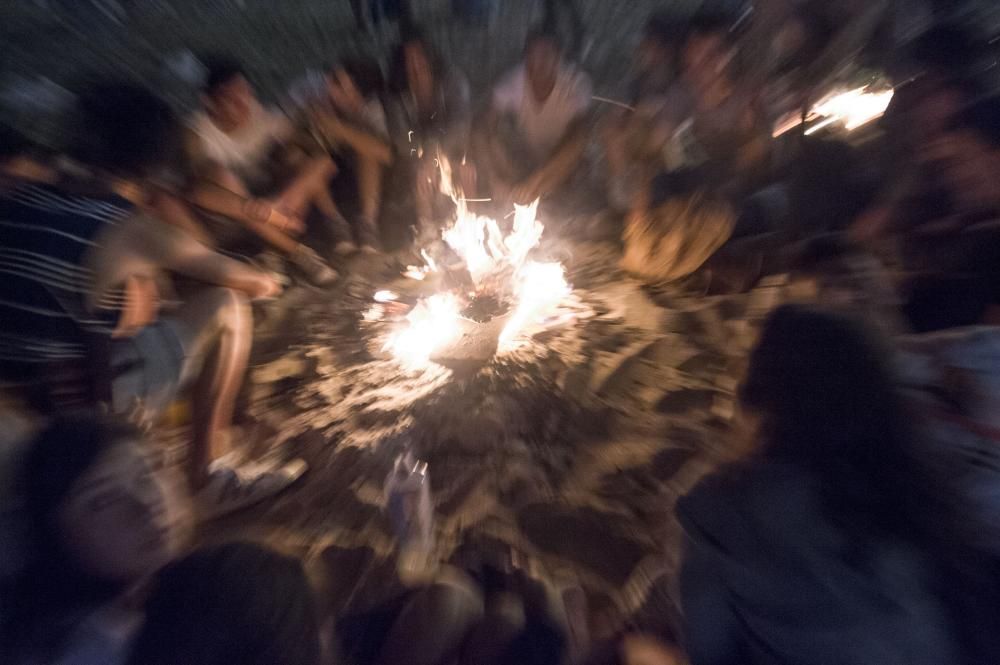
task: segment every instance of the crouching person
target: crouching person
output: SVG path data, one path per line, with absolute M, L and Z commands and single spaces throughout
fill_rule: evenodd
M 155 417 L 186 385 L 194 386 L 193 438 L 186 474 L 202 511 L 209 517 L 244 507 L 285 488 L 305 470 L 301 462 L 267 469 L 255 464 L 253 473 L 234 464 L 229 435 L 237 394 L 244 376 L 254 331 L 249 300 L 276 296 L 280 289 L 270 276 L 215 253 L 186 234 L 145 216 L 146 177 L 158 170 L 178 136 L 175 120 L 165 105 L 147 92 L 130 86 L 104 85 L 83 94 L 72 120 L 78 139 L 73 156 L 85 166 L 86 176 L 53 184 L 24 182 L 5 189 L 0 197 L 0 270 L 5 276 L 0 282 L 0 376 L 45 386 L 47 395 L 61 392 L 66 375 L 83 376 L 86 402 L 109 404 L 115 412 Z M 170 273 L 207 285 L 179 306 L 160 311 L 158 283 Z

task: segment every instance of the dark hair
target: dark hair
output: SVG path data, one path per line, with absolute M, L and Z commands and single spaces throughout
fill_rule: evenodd
M 889 368 L 889 355 L 877 340 L 856 322 L 827 312 L 795 306 L 782 306 L 770 316 L 752 353 L 740 401 L 762 416 L 761 455 L 794 464 L 818 479 L 829 514 L 850 520 L 859 529 L 916 540 L 933 537 L 927 526 L 934 518 L 926 497 L 938 490 L 917 455 L 918 445 Z
M 949 126 L 951 130 L 964 130 L 974 132 L 986 143 L 994 149 L 1000 149 L 1000 97 L 993 97 L 979 101 L 957 115 Z
M 71 156 L 86 164 L 117 176 L 134 177 L 146 176 L 170 161 L 180 144 L 180 124 L 168 105 L 146 89 L 131 84 L 103 83 L 91 87 L 80 95 L 75 113 L 70 120 L 72 141 Z
M 300 561 L 251 543 L 232 543 L 202 549 L 166 567 L 160 574 L 147 607 L 145 623 L 135 641 L 129 662 L 138 665 L 231 665 L 316 665 L 321 653 L 317 610 L 309 583 Z
M 361 58 L 346 58 L 326 70 L 331 73 L 339 68 L 343 68 L 351 78 L 361 95 L 366 98 L 380 95 L 384 91 L 385 81 L 382 72 L 374 61 Z
M 222 55 L 211 55 L 200 58 L 206 70 L 206 74 L 202 88 L 203 94 L 212 95 L 216 93 L 219 88 L 231 82 L 238 77 L 246 77 L 246 72 L 243 66 L 236 59 Z
M 43 644 L 52 649 L 58 648 L 71 626 L 63 624 L 78 618 L 80 613 L 108 601 L 123 591 L 126 583 L 101 578 L 81 569 L 73 555 L 67 552 L 56 526 L 56 515 L 76 481 L 92 467 L 104 452 L 127 441 L 141 439 L 142 435 L 136 428 L 118 421 L 104 419 L 86 413 L 56 420 L 39 433 L 29 447 L 23 469 L 25 506 L 30 541 L 29 564 L 13 591 L 15 611 L 3 627 L 8 644 L 17 644 L 30 649 Z
M 408 90 L 409 86 L 406 63 L 406 51 L 408 47 L 418 45 L 425 53 L 430 64 L 434 80 L 440 83 L 444 74 L 444 68 L 440 56 L 420 30 L 414 27 L 407 31 L 403 39 L 396 49 L 392 59 L 389 74 L 389 87 L 393 92 L 402 93 Z
M 544 25 L 530 31 L 527 36 L 525 42 L 525 51 L 529 50 L 532 46 L 538 43 L 544 43 L 554 46 L 556 50 L 563 52 L 563 46 L 560 37 L 554 28 Z
M 693 38 L 718 34 L 728 39 L 730 38 L 730 32 L 734 22 L 729 18 L 723 15 L 714 13 L 701 13 L 694 16 L 689 20 L 686 26 L 685 42 Z
M 684 33 L 684 26 L 683 22 L 676 20 L 665 14 L 661 13 L 656 13 L 649 17 L 643 31 L 643 38 L 655 41 L 665 47 L 670 48 L 675 46 L 683 39 Z

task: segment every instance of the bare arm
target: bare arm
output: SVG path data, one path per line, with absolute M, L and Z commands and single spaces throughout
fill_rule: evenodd
M 370 133 L 345 122 L 333 115 L 324 115 L 316 118 L 317 124 L 328 137 L 334 141 L 347 144 L 359 153 L 372 158 L 382 165 L 390 165 L 393 161 L 393 153 L 388 143 Z
M 262 272 L 217 253 L 176 228 L 159 222 L 144 215 L 140 215 L 109 228 L 98 241 L 96 250 L 86 258 L 95 276 L 94 290 L 90 295 L 90 306 L 95 306 L 103 295 L 134 277 L 151 278 L 161 271 L 168 271 L 207 283 L 242 291 L 253 297 L 265 297 L 277 293 L 277 285 L 269 276 Z

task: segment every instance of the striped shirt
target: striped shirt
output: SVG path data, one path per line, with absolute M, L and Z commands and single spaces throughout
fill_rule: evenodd
M 86 304 L 95 280 L 92 272 L 84 265 L 87 252 L 95 248 L 101 232 L 109 225 L 118 224 L 133 213 L 133 205 L 117 195 L 89 196 L 72 195 L 51 186 L 31 184 L 0 193 L 0 374 L 16 379 L 22 371 L 47 363 L 76 360 L 87 356 L 87 335 L 111 335 L 123 298 L 121 291 L 102 299 L 99 313 L 90 312 Z

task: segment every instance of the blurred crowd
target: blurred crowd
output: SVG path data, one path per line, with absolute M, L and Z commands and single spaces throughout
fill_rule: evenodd
M 65 114 L 66 144 L 53 149 L 4 124 L 0 156 L 0 383 L 11 414 L 30 414 L 36 426 L 5 471 L 0 582 L 0 659 L 6 663 L 316 664 L 330 662 L 434 664 L 623 663 L 901 665 L 1000 662 L 1000 178 L 1000 98 L 992 97 L 992 43 L 974 27 L 939 23 L 907 42 L 889 45 L 875 3 L 845 15 L 814 2 L 791 5 L 762 28 L 753 14 L 652 15 L 633 54 L 628 98 L 605 98 L 579 63 L 554 12 L 528 34 L 521 61 L 477 99 L 456 63 L 445 62 L 400 2 L 354 3 L 359 20 L 398 21 L 400 38 L 388 66 L 350 57 L 303 75 L 273 105 L 257 96 L 250 72 L 226 54 L 203 54 L 199 110 L 183 120 L 148 87 L 106 79 L 81 87 Z M 684 535 L 677 635 L 599 630 L 574 595 L 558 593 L 518 559 L 465 556 L 367 616 L 332 616 L 322 588 L 297 558 L 252 543 L 192 543 L 195 525 L 270 500 L 309 472 L 305 462 L 275 451 L 264 456 L 233 421 L 254 343 L 254 317 L 290 288 L 332 289 L 358 264 L 417 253 L 435 241 L 454 212 L 456 195 L 495 219 L 538 199 L 553 233 L 568 239 L 621 242 L 623 270 L 655 290 L 668 285 L 702 296 L 748 292 L 768 276 L 791 273 L 806 290 L 766 319 L 739 389 L 745 455 L 705 477 L 675 508 Z M 181 394 L 191 396 L 191 431 L 180 480 L 149 460 L 150 433 Z M 891 88 L 891 101 L 858 124 L 813 112 L 835 90 L 874 96 Z M 490 11 L 490 2 L 455 3 L 473 19 Z

